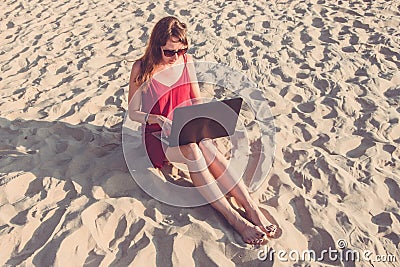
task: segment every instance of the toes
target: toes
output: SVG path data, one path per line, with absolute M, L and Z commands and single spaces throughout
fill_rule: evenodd
M 258 240 L 257 239 L 249 238 L 245 240 L 246 243 L 251 244 L 256 244 L 254 243 Z
M 274 236 L 277 229 L 277 226 L 273 224 L 272 224 L 268 226 L 265 226 L 263 227 L 266 231 L 269 236 Z
M 267 227 L 267 231 L 272 232 L 276 232 L 277 228 L 277 226 L 272 224 Z
M 264 238 L 266 234 L 260 227 L 256 226 L 255 225 L 256 235 L 258 239 L 260 239 Z
M 258 239 L 256 243 L 258 245 L 262 244 L 264 241 L 263 239 Z
M 255 245 L 259 245 L 263 243 L 265 239 L 264 238 L 266 237 L 266 233 L 262 231 L 262 230 L 260 227 L 256 226 L 251 226 L 253 227 L 249 228 L 245 238 L 242 239 L 246 242 L 246 243 Z
M 265 233 L 258 227 L 256 227 L 257 232 L 256 233 L 256 237 L 257 239 L 256 244 L 258 245 L 262 243 L 263 241 L 264 243 L 264 238 L 266 237 L 266 233 Z
M 255 245 L 259 245 L 265 240 L 261 239 L 256 238 L 252 239 L 247 239 L 245 242 L 249 244 Z
M 252 234 L 247 238 L 246 238 L 245 242 L 249 244 L 257 245 L 263 242 L 263 239 L 261 238 L 259 233 L 257 232 L 255 232 Z

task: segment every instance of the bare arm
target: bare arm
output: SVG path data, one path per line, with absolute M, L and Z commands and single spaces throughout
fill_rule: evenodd
M 139 75 L 140 69 L 140 61 L 136 61 L 133 65 L 131 71 L 129 84 L 128 103 L 128 107 L 129 117 L 131 120 L 139 122 L 145 124 L 147 123 L 152 124 L 157 123 L 162 127 L 163 123 L 168 119 L 160 115 L 150 114 L 140 111 L 142 98 L 141 85 L 135 82 L 136 77 Z M 147 116 L 147 121 L 145 120 Z
M 198 104 L 202 103 L 200 89 L 198 84 L 197 79 L 196 71 L 194 65 L 193 58 L 191 55 L 187 55 L 189 64 L 187 65 L 188 67 L 189 76 L 191 81 L 191 85 L 192 89 L 190 95 L 192 99 L 192 103 L 194 104 Z
M 141 111 L 140 111 L 142 95 L 140 89 L 141 91 L 140 85 L 142 84 L 138 84 L 134 81 L 138 75 L 140 71 L 140 63 L 141 62 L 137 61 L 133 64 L 130 76 L 129 86 L 128 101 L 128 106 L 129 118 L 134 121 L 136 121 L 142 123 L 146 123 L 145 119 L 146 115 L 147 114 Z

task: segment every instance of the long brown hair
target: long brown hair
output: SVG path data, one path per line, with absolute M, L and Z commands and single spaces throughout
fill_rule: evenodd
M 167 40 L 173 37 L 177 38 L 180 42 L 187 46 L 188 45 L 188 41 L 186 36 L 187 28 L 186 24 L 179 21 L 176 17 L 170 16 L 163 18 L 157 22 L 153 29 L 144 54 L 139 60 L 141 65 L 140 71 L 138 75 L 135 80 L 136 84 L 141 84 L 145 82 L 152 76 L 155 66 L 161 62 L 162 56 L 160 47 L 166 45 Z

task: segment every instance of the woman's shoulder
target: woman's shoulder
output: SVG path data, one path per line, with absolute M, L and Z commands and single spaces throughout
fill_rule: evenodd
M 133 63 L 130 75 L 130 87 L 135 88 L 139 87 L 140 85 L 137 80 L 139 75 L 141 71 L 141 62 L 142 61 L 138 60 Z
M 132 74 L 136 73 L 134 74 L 139 74 L 139 73 L 141 69 L 141 60 L 136 60 L 132 66 L 132 72 L 131 70 Z
M 133 63 L 130 76 L 130 81 L 132 82 L 136 82 L 136 80 L 138 77 L 141 71 L 141 60 L 137 60 Z

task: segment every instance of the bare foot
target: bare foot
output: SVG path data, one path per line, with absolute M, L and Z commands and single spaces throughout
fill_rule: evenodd
M 268 237 L 274 237 L 275 234 L 277 229 L 277 226 L 268 221 L 257 205 L 256 206 L 255 203 L 243 208 L 245 208 L 246 214 L 247 219 L 255 225 L 259 227 L 263 232 L 265 232 Z
M 257 226 L 248 221 L 244 218 L 237 214 L 238 215 L 234 215 L 230 218 L 228 218 L 228 221 L 242 237 L 243 241 L 249 244 L 260 244 L 264 241 L 265 233 Z

